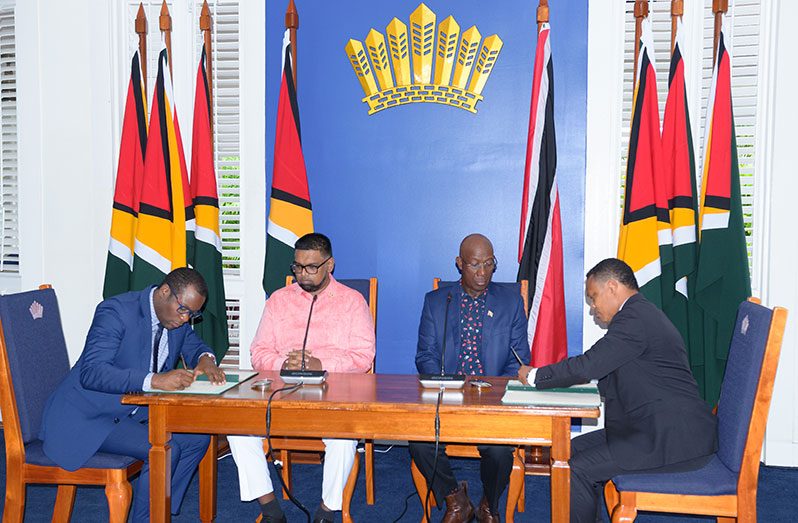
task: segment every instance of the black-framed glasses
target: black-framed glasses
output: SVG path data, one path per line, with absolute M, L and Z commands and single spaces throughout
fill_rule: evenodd
M 487 271 L 492 271 L 496 269 L 497 263 L 497 259 L 494 257 L 489 260 L 483 262 L 477 263 L 463 263 L 463 267 L 468 269 L 472 272 L 476 273 L 480 268 L 484 268 Z
M 177 312 L 181 315 L 187 315 L 190 320 L 194 320 L 202 316 L 202 311 L 200 310 L 195 311 L 184 305 L 179 299 L 177 294 L 171 286 L 167 285 L 171 293 L 178 305 Z
M 319 268 L 332 258 L 332 256 L 328 256 L 325 260 L 318 264 L 311 264 L 303 265 L 295 262 L 290 265 L 290 269 L 295 275 L 298 274 L 304 270 L 308 275 L 314 275 L 318 273 Z

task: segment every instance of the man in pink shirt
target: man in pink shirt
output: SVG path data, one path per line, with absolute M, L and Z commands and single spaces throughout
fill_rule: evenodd
M 305 355 L 305 369 L 335 372 L 365 373 L 371 368 L 375 353 L 375 337 L 373 320 L 366 302 L 360 293 L 336 281 L 332 274 L 335 262 L 330 241 L 325 235 L 312 233 L 299 238 L 295 244 L 294 261 L 290 266 L 297 283 L 276 291 L 267 299 L 261 320 L 250 349 L 251 360 L 254 370 L 300 369 L 302 362 L 302 350 L 311 304 L 316 296 L 307 336 Z M 241 499 L 246 502 L 255 499 L 259 501 L 265 522 L 285 522 L 285 517 L 275 496 L 263 449 L 263 438 L 254 436 L 228 436 L 231 452 L 238 467 Z M 314 523 L 333 522 L 334 511 L 341 510 L 343 489 L 354 462 L 357 441 L 353 440 L 324 439 L 325 453 L 321 503 L 314 517 Z

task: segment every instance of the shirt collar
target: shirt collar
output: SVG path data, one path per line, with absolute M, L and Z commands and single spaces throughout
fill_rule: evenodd
M 151 322 L 152 327 L 154 327 L 160 322 L 155 312 L 153 299 L 155 290 L 157 290 L 157 286 L 151 289 L 149 297 L 150 312 Z
M 460 280 L 460 290 L 464 300 L 468 299 L 468 300 L 484 302 L 486 299 L 488 288 L 487 288 L 481 293 L 477 296 L 473 297 L 463 288 L 462 284 L 462 280 Z
M 340 285 L 331 273 L 329 276 L 330 280 L 329 284 L 317 295 L 320 297 L 325 296 L 333 297 L 337 295 L 337 292 Z M 304 290 L 296 283 L 292 287 L 293 291 L 297 294 L 302 296 L 309 300 L 312 300 L 312 295 L 308 292 Z

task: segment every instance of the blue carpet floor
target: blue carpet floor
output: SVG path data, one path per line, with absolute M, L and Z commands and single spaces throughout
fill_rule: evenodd
M 409 470 L 410 459 L 406 447 L 396 447 L 375 456 L 377 504 L 371 506 L 365 505 L 365 491 L 362 468 L 352 507 L 352 514 L 357 522 L 391 523 L 402 513 L 407 497 L 407 510 L 400 521 L 407 522 L 421 521 L 421 504 L 415 495 Z M 758 499 L 759 522 L 798 521 L 798 469 L 793 469 L 763 466 L 760 473 Z M 219 460 L 218 497 L 218 522 L 253 522 L 259 511 L 255 503 L 242 503 L 239 498 L 236 470 L 231 457 Z M 550 520 L 548 477 L 531 477 L 526 478 L 526 512 L 516 514 L 516 522 L 545 522 Z M 82 487 L 78 489 L 72 521 L 82 523 L 107 521 L 107 505 L 102 488 Z M 319 503 L 321 483 L 321 467 L 317 465 L 294 465 L 295 494 L 308 508 L 312 515 Z M 25 522 L 50 522 L 56 490 L 53 486 L 32 486 L 27 489 Z M 477 503 L 482 495 L 477 460 L 458 459 L 453 461 L 457 477 L 468 481 L 470 497 Z M 198 522 L 198 484 L 196 475 L 182 506 L 181 514 L 172 519 L 176 522 Z M 637 520 L 642 523 L 709 522 L 713 518 L 691 518 L 676 516 L 642 514 Z M 289 522 L 301 523 L 305 521 L 304 514 L 286 501 L 282 501 Z M 5 461 L 4 456 L 0 463 L 0 486 L 5 489 Z M 439 521 L 443 512 L 434 511 L 432 520 Z

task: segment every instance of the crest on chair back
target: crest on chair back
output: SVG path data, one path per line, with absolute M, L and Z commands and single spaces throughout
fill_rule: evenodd
M 39 302 L 34 300 L 29 309 L 31 315 L 34 320 L 43 318 L 44 308 Z

